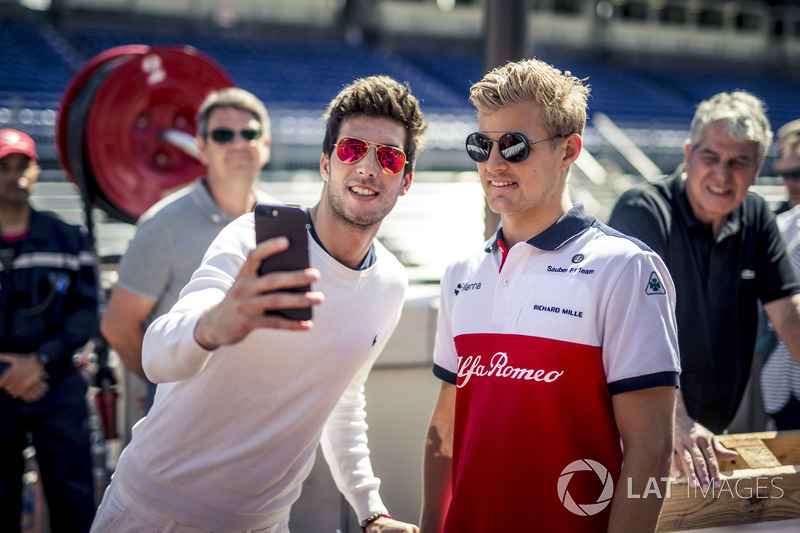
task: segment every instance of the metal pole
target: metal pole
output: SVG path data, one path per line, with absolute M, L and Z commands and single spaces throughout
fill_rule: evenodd
M 526 0 L 491 0 L 484 3 L 484 32 L 483 65 L 485 72 L 502 65 L 509 61 L 515 61 L 521 59 L 527 55 L 526 32 Z

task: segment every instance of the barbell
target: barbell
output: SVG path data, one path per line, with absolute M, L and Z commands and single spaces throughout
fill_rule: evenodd
M 233 86 L 233 81 L 221 66 L 198 50 L 188 46 L 164 46 L 126 45 L 106 50 L 88 61 L 71 80 L 61 98 L 55 132 L 58 157 L 70 180 L 79 187 L 85 202 L 98 207 L 117 220 L 133 223 L 166 193 L 192 182 L 204 174 L 205 168 L 199 160 L 194 138 L 196 125 L 195 116 L 200 105 L 211 91 Z

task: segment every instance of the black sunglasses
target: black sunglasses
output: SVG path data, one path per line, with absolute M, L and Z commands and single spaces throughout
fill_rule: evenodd
M 511 163 L 519 163 L 527 159 L 531 151 L 530 146 L 553 139 L 564 137 L 564 135 L 556 135 L 549 138 L 536 141 L 530 141 L 524 134 L 516 132 L 511 132 L 503 134 L 498 140 L 492 140 L 482 132 L 475 132 L 468 135 L 465 142 L 467 152 L 471 159 L 477 162 L 484 162 L 489 159 L 492 143 L 497 143 L 503 159 Z
M 218 143 L 222 144 L 230 142 L 233 140 L 236 133 L 233 129 L 227 128 L 215 128 L 210 133 L 211 139 Z M 262 129 L 246 128 L 239 131 L 242 138 L 246 141 L 251 141 L 259 139 L 262 135 Z
M 783 181 L 796 180 L 794 181 L 800 180 L 800 169 L 796 169 L 798 170 L 794 170 L 781 173 L 780 176 L 785 180 Z

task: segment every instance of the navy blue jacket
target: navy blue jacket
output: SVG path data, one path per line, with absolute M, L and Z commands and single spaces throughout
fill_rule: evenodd
M 32 210 L 29 235 L 18 243 L 7 243 L 0 238 L 0 341 L 0 352 L 25 354 L 44 351 L 52 360 L 46 367 L 51 382 L 59 380 L 73 370 L 72 357 L 75 351 L 86 343 L 97 331 L 98 309 L 97 255 L 92 251 L 85 228 L 68 224 L 51 214 Z

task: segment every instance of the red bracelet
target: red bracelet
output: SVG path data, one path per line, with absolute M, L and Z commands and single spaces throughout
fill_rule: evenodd
M 383 513 L 376 513 L 371 515 L 365 519 L 360 523 L 361 529 L 362 532 L 366 532 L 367 527 L 380 518 L 387 518 L 391 519 L 393 517 L 389 514 Z

